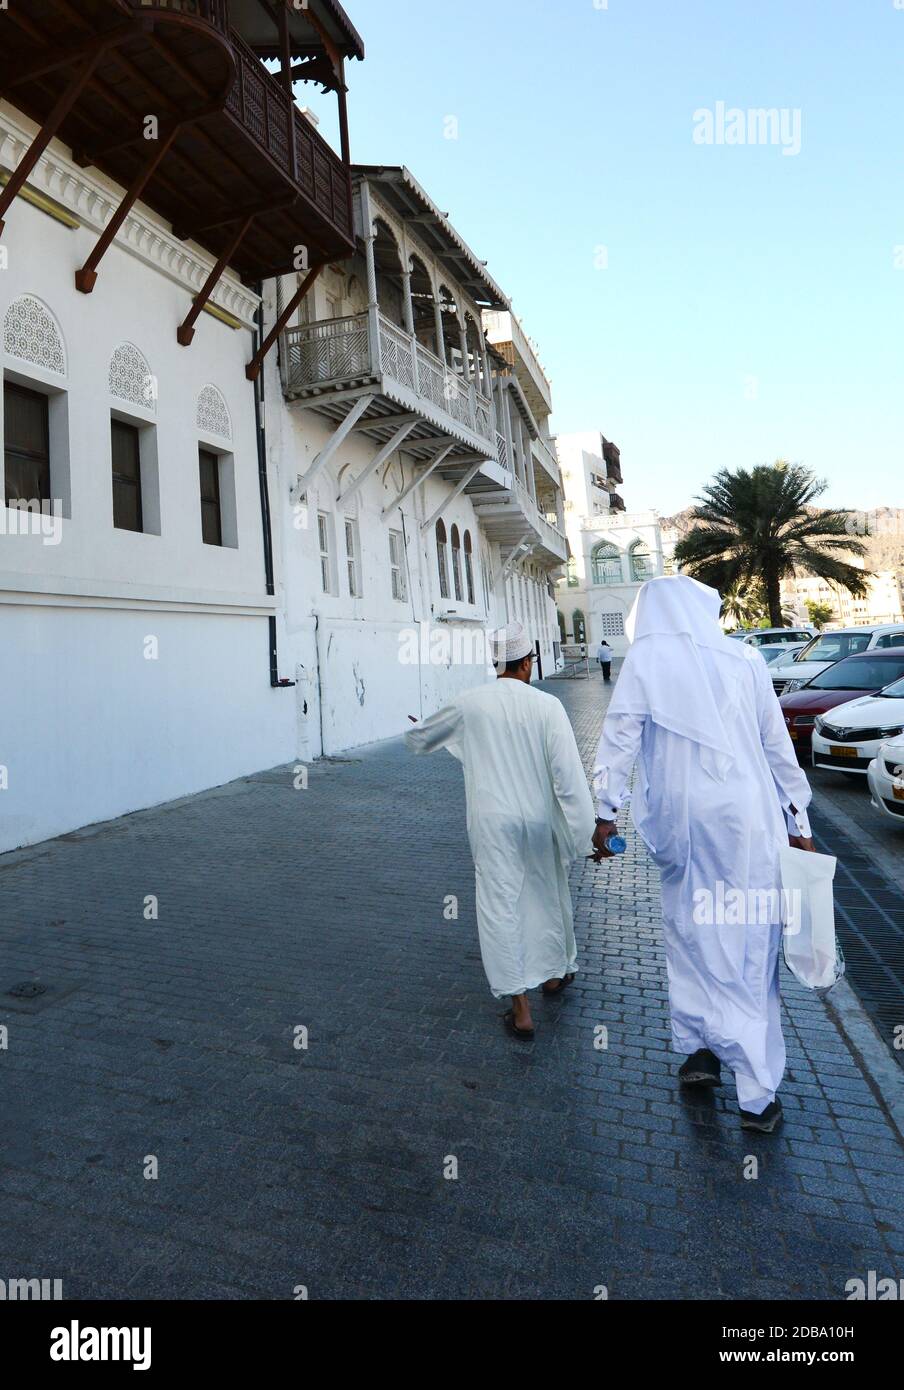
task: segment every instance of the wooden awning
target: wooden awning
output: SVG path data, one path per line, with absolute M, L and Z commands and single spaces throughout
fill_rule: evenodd
M 229 254 L 232 267 L 248 282 L 353 254 L 350 170 L 293 103 L 290 86 L 268 72 L 234 26 L 246 0 L 94 0 L 33 0 L 0 12 L 0 94 L 46 129 L 49 120 L 80 164 L 96 166 L 171 222 L 178 236 L 194 239 L 218 258 Z M 344 55 L 357 50 L 354 39 L 342 35 L 341 6 L 310 0 L 311 11 L 330 19 Z M 82 68 L 88 70 L 68 109 L 60 114 L 61 93 Z M 308 19 L 306 33 L 311 46 L 318 29 Z M 281 0 L 267 0 L 268 11 Z

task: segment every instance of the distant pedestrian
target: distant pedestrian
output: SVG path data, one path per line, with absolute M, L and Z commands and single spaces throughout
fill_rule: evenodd
M 597 651 L 597 659 L 600 664 L 604 681 L 610 683 L 611 673 L 612 649 L 603 637 L 600 642 Z
M 630 647 L 606 716 L 593 770 L 598 817 L 595 839 L 597 860 L 610 857 L 605 841 L 613 834 L 635 760 L 639 766 L 631 799 L 634 822 L 661 873 L 663 927 L 674 1047 L 689 1056 L 678 1071 L 682 1085 L 718 1086 L 723 1063 L 734 1072 L 743 1128 L 771 1133 L 783 1117 L 777 1094 L 787 1060 L 780 1019 L 779 960 L 783 925 L 779 850 L 782 845 L 814 850 L 805 811 L 812 794 L 792 745 L 766 666 L 752 646 L 725 638 L 719 626 L 720 594 L 685 575 L 649 580 L 640 591 L 626 626 Z M 715 903 L 733 902 L 731 911 L 719 911 Z
M 568 873 L 571 861 L 592 851 L 594 809 L 571 724 L 560 700 L 531 686 L 533 643 L 520 623 L 513 623 L 500 634 L 494 650 L 497 680 L 467 692 L 407 733 L 408 746 L 417 754 L 445 748 L 463 764 L 467 805 L 467 828 L 476 871 L 476 906 L 481 955 L 491 991 L 497 998 L 512 996 L 512 1008 L 503 1016 L 508 1031 L 521 1040 L 532 1040 L 534 1029 L 527 992 L 542 984 L 545 995 L 559 994 L 571 983 L 578 968 Z

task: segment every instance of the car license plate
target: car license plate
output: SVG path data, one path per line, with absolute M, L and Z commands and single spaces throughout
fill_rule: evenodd
M 899 800 L 904 801 L 904 787 L 893 786 L 893 794 L 894 798 Z
M 830 745 L 830 752 L 832 756 L 843 758 L 857 758 L 859 755 L 859 750 L 854 747 L 840 746 Z

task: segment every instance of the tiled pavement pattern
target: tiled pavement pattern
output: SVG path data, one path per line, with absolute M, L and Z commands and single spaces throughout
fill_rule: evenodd
M 14 981 L 39 978 L 48 994 L 0 1012 L 10 1037 L 1 1059 L 0 1277 L 62 1277 L 67 1297 L 293 1297 L 302 1284 L 312 1297 L 584 1298 L 605 1284 L 612 1298 L 843 1297 L 845 1280 L 875 1268 L 880 1277 L 904 1274 L 901 1149 L 857 1065 L 817 999 L 789 987 L 787 1121 L 781 1136 L 757 1139 L 739 1131 L 731 1085 L 701 1102 L 679 1093 L 669 1039 L 655 872 L 630 831 L 629 855 L 609 866 L 578 865 L 574 878 L 583 972 L 565 1001 L 537 1001 L 538 1041 L 528 1047 L 505 1036 L 478 959 L 460 769 L 446 754 L 415 760 L 397 741 L 311 768 L 308 790 L 296 790 L 286 769 L 0 859 L 0 997 Z M 586 759 L 591 759 L 601 715 L 602 681 L 549 684 L 571 712 Z M 446 895 L 460 896 L 460 920 L 443 919 Z M 159 897 L 159 920 L 144 920 L 147 894 Z M 594 1029 L 609 1028 L 608 1051 L 594 1050 Z M 307 1050 L 292 1047 L 297 1024 L 309 1029 Z M 744 1179 L 746 1156 L 759 1158 L 759 1178 Z M 144 1178 L 146 1155 L 158 1159 L 158 1180 Z M 443 1177 L 449 1155 L 457 1159 L 458 1179 Z

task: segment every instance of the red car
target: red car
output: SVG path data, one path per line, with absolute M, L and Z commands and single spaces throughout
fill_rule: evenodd
M 838 705 L 868 693 L 876 693 L 892 682 L 904 676 L 904 651 L 900 648 L 870 650 L 846 657 L 824 670 L 806 685 L 779 698 L 788 731 L 799 752 L 809 753 L 815 718 Z

